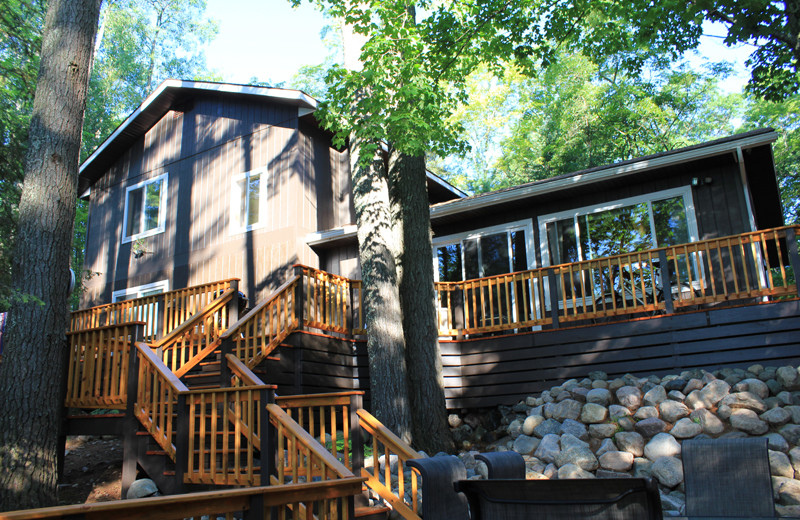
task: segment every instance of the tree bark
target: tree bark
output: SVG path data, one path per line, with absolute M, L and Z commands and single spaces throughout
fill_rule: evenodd
M 399 289 L 402 314 L 414 447 L 431 455 L 441 451 L 454 452 L 454 445 L 452 435 L 448 425 L 441 357 L 438 339 L 438 324 L 435 301 L 429 202 L 427 190 L 425 161 L 424 157 L 407 155 L 392 151 L 390 155 L 389 171 L 392 205 L 398 221 L 402 222 L 402 235 L 396 253 L 398 266 Z
M 29 135 L 30 143 L 26 157 L 25 177 L 19 209 L 19 229 L 13 267 L 15 290 L 40 300 L 17 305 L 11 310 L 0 372 L 0 500 L 0 511 L 57 505 L 57 466 L 66 370 L 66 330 L 68 322 L 68 273 L 77 190 L 78 159 L 87 88 L 101 0 L 50 0 L 43 34 L 39 74 Z
M 396 246 L 394 242 L 395 232 L 390 216 L 388 179 L 384 163 L 379 156 L 372 157 L 372 161 L 366 165 L 358 159 L 365 151 L 363 142 L 354 137 L 350 144 L 350 156 L 354 203 L 357 221 L 360 258 L 364 293 L 365 323 L 367 331 L 367 344 L 372 412 L 383 424 L 406 442 L 411 442 L 410 404 L 408 399 L 406 363 L 402 319 L 394 253 Z

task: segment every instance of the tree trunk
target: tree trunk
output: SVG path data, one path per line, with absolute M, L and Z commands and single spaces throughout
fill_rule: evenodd
M 435 301 L 429 202 L 427 190 L 425 162 L 424 158 L 392 152 L 390 156 L 389 171 L 392 204 L 402 224 L 402 235 L 397 254 L 399 285 L 405 345 L 414 447 L 431 455 L 441 451 L 454 452 L 453 438 L 448 426 L 441 357 L 438 339 L 438 324 Z
M 37 298 L 39 302 L 20 303 L 11 310 L 0 372 L 0 502 L 2 511 L 57 505 L 57 465 L 66 369 L 66 332 L 68 313 L 68 273 L 77 190 L 77 178 L 81 133 L 92 54 L 101 0 L 50 0 L 45 22 L 39 73 L 29 136 L 30 143 L 26 157 L 25 178 L 19 209 L 19 229 L 13 267 L 16 292 Z
M 357 219 L 360 258 L 364 293 L 365 323 L 366 327 L 371 399 L 371 407 L 376 417 L 387 427 L 406 442 L 411 442 L 411 423 L 407 390 L 407 375 L 400 300 L 397 283 L 395 256 L 394 232 L 390 215 L 388 179 L 383 161 L 376 155 L 369 164 L 360 164 L 359 158 L 361 153 L 373 153 L 364 150 L 364 144 L 355 137 L 350 144 L 350 155 L 354 205 Z

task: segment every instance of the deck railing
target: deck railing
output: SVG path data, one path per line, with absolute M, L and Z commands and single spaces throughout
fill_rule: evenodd
M 348 334 L 362 334 L 366 333 L 363 318 L 363 299 L 362 284 L 360 280 L 355 280 L 335 275 L 303 265 L 295 265 L 295 273 L 302 278 L 302 312 L 305 326 L 332 332 Z
M 130 345 L 138 340 L 144 325 L 141 321 L 72 332 L 68 333 L 69 345 L 69 359 L 68 363 L 66 407 L 116 409 L 125 409 L 127 401 L 127 386 Z
M 179 407 L 179 395 L 188 392 L 188 388 L 166 367 L 149 345 L 142 343 L 135 343 L 137 362 L 137 394 L 133 413 L 158 444 L 172 460 L 176 461 L 176 447 L 174 443 L 174 437 L 177 432 L 177 424 L 176 417 Z
M 51 520 L 85 518 L 89 519 L 124 518 L 145 518 L 149 520 L 198 520 L 223 517 L 227 519 L 263 520 L 270 518 L 309 518 L 298 514 L 300 511 L 313 512 L 313 518 L 320 520 L 349 520 L 353 518 L 352 497 L 360 492 L 363 478 L 350 477 L 331 481 L 219 490 L 168 496 L 53 507 L 0 513 L 0 520 Z
M 290 482 L 308 482 L 315 479 L 330 480 L 349 478 L 353 476 L 352 472 L 295 421 L 277 404 L 267 404 L 271 424 L 275 427 L 275 438 L 277 458 L 276 463 L 276 475 L 271 477 L 271 482 L 275 484 L 282 484 Z
M 274 386 L 264 385 L 189 391 L 180 396 L 188 409 L 186 438 L 179 438 L 177 442 L 186 444 L 178 449 L 179 454 L 186 450 L 186 467 L 184 475 L 184 483 L 248 486 L 261 486 L 262 463 L 261 448 L 262 433 L 266 425 L 266 406 L 274 392 Z M 178 460 L 176 466 L 183 470 L 183 461 Z
M 712 304 L 752 300 L 768 297 L 798 297 L 798 285 L 794 278 L 800 267 L 796 238 L 800 226 L 770 229 L 738 235 L 572 263 L 460 282 L 439 282 L 436 286 L 441 336 L 507 331 L 537 327 L 557 327 L 562 323 L 603 320 L 618 316 L 632 317 L 651 315 Z
M 357 411 L 359 418 L 359 425 L 371 438 L 371 461 L 361 469 L 361 476 L 366 477 L 366 485 L 374 491 L 405 519 L 418 520 L 420 513 L 420 476 L 416 471 L 406 467 L 406 460 L 419 458 L 423 456 L 414 450 L 365 410 L 361 409 Z
M 143 341 L 151 342 L 168 334 L 235 284 L 239 279 L 228 279 L 166 292 L 149 296 L 112 303 L 71 312 L 69 331 L 74 331 L 134 321 L 142 321 L 148 323 Z

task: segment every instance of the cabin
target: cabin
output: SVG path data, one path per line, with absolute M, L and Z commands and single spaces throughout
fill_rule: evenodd
M 348 156 L 314 120 L 316 101 L 298 90 L 170 80 L 162 84 L 80 167 L 80 191 L 89 202 L 86 269 L 91 271 L 82 309 L 71 314 L 70 355 L 65 433 L 111 433 L 125 437 L 124 489 L 140 474 L 151 476 L 165 494 L 217 486 L 278 486 L 315 476 L 359 489 L 363 482 L 406 518 L 417 518 L 417 500 L 403 501 L 403 489 L 418 489 L 401 473 L 404 461 L 419 456 L 370 415 L 364 316 Z M 778 135 L 770 129 L 760 129 L 697 145 L 470 197 L 431 173 L 427 178 L 433 236 L 439 330 L 447 404 L 449 409 L 475 409 L 513 403 L 562 381 L 602 370 L 609 375 L 666 373 L 701 367 L 798 364 L 800 325 L 798 226 L 784 226 L 771 148 Z M 389 489 L 389 469 L 381 474 L 378 456 L 389 452 L 400 457 L 399 488 Z M 373 439 L 373 465 L 365 464 L 363 452 L 341 448 L 360 443 L 365 436 Z M 115 410 L 120 413 L 85 415 L 89 409 Z

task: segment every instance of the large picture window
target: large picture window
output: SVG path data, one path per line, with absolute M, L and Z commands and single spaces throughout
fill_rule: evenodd
M 569 263 L 695 241 L 698 236 L 690 187 L 686 187 L 649 194 L 645 196 L 616 201 L 599 207 L 585 207 L 540 217 L 539 221 L 541 250 L 545 266 Z
M 245 173 L 235 178 L 233 182 L 231 208 L 231 233 L 238 233 L 261 227 L 265 224 L 266 214 L 267 174 L 266 167 Z
M 167 173 L 152 179 L 148 180 L 126 188 L 124 216 L 123 244 L 140 238 L 157 234 L 165 231 L 165 223 L 167 192 Z

